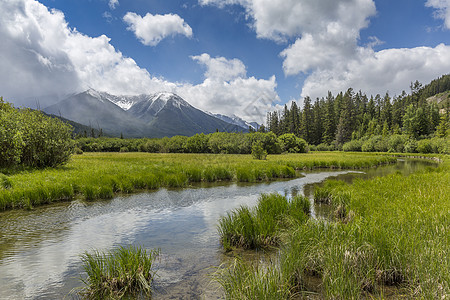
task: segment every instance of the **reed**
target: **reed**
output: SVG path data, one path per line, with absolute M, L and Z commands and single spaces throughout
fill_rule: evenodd
M 127 296 L 133 298 L 143 294 L 147 298 L 151 298 L 151 284 L 156 273 L 153 269 L 154 260 L 159 256 L 159 250 L 148 250 L 139 246 L 120 247 L 120 248 L 107 252 L 94 251 L 91 253 L 85 252 L 81 257 L 83 267 L 87 277 L 81 279 L 85 286 L 79 293 L 83 297 L 90 299 L 118 299 Z

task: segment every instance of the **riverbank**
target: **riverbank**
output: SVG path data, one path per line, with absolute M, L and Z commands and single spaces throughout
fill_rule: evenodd
M 73 156 L 67 165 L 62 167 L 39 170 L 29 170 L 19 171 L 3 170 L 0 180 L 0 210 L 17 209 L 30 209 L 36 206 L 61 201 L 68 201 L 79 198 L 90 201 L 98 199 L 109 199 L 120 193 L 130 193 L 145 190 L 154 190 L 162 187 L 171 188 L 185 187 L 194 182 L 210 182 L 223 181 L 252 182 L 265 181 L 281 178 L 294 178 L 297 170 L 320 168 L 345 169 L 361 169 L 396 162 L 395 158 L 386 155 L 363 153 L 325 152 L 314 152 L 306 154 L 269 155 L 267 160 L 255 160 L 249 155 L 191 154 L 114 153 L 88 153 Z
M 408 176 L 393 174 L 368 180 L 356 180 L 351 184 L 330 181 L 315 193 L 315 201 L 327 203 L 334 209 L 331 219 L 323 220 L 319 219 L 293 225 L 283 234 L 285 238 L 280 248 L 280 255 L 276 261 L 264 266 L 249 265 L 244 262 L 239 261 L 219 274 L 218 279 L 229 297 L 248 299 L 262 292 L 284 299 L 289 299 L 295 295 L 315 295 L 319 298 L 335 299 L 388 298 L 408 298 L 445 299 L 450 293 L 450 262 L 449 257 L 450 241 L 448 237 L 450 230 L 450 171 L 450 164 L 447 157 L 437 169 L 428 168 Z M 312 277 L 318 283 L 312 288 L 310 284 Z

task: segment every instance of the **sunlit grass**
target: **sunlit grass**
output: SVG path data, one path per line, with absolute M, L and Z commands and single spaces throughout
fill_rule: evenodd
M 284 196 L 277 194 L 262 194 L 258 200 L 256 207 L 250 208 L 247 206 L 242 206 L 228 213 L 219 220 L 218 230 L 224 250 L 230 250 L 235 247 L 246 249 L 266 248 L 268 247 L 280 245 L 280 230 L 285 228 L 290 218 L 300 222 L 307 220 L 306 215 L 310 213 L 309 200 L 302 196 L 296 196 L 290 201 Z
M 351 185 L 333 181 L 326 184 L 315 193 L 316 200 L 333 205 L 338 212 L 332 220 L 314 220 L 292 223 L 283 236 L 279 254 L 274 262 L 263 266 L 245 265 L 241 262 L 222 273 L 218 281 L 225 289 L 227 298 L 233 299 L 259 289 L 258 285 L 263 286 L 270 282 L 276 282 L 284 292 L 277 299 L 290 299 L 294 295 L 308 294 L 307 278 L 312 276 L 320 280 L 320 298 L 331 299 L 344 299 L 383 298 L 389 285 L 394 298 L 417 299 L 446 299 L 450 294 L 450 234 L 450 164 L 447 157 L 438 169 L 427 169 L 408 176 L 394 174 L 369 180 L 357 180 Z M 242 233 L 250 230 L 247 228 L 241 228 Z M 248 223 L 250 229 L 252 224 Z
M 244 182 L 252 182 L 272 180 L 279 178 L 292 178 L 296 176 L 295 170 L 309 169 L 318 167 L 363 168 L 394 162 L 394 158 L 380 155 L 361 153 L 317 152 L 304 154 L 269 155 L 266 160 L 255 160 L 249 155 L 181 154 L 119 153 L 85 153 L 81 155 L 74 155 L 66 166 L 41 170 L 29 170 L 19 171 L 3 170 L 4 175 L 0 178 L 0 210 L 15 208 L 31 208 L 35 206 L 54 202 L 70 200 L 76 197 L 91 201 L 98 199 L 109 199 L 116 193 L 130 193 L 142 190 L 156 189 L 161 187 L 174 188 L 181 188 L 195 182 L 235 181 Z
M 121 247 L 109 252 L 103 252 L 95 251 L 92 253 L 85 252 L 82 256 L 83 267 L 87 277 L 82 279 L 86 286 L 80 291 L 80 295 L 88 299 L 119 299 L 124 296 L 133 297 L 140 295 L 145 295 L 145 298 L 151 298 L 151 284 L 155 275 L 153 268 L 153 264 L 160 252 L 156 250 L 147 250 L 141 247 L 130 246 L 128 247 Z

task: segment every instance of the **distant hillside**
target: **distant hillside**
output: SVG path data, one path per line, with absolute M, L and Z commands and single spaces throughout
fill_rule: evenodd
M 431 97 L 427 98 L 427 101 L 430 103 L 436 103 L 441 110 L 447 108 L 450 104 L 450 91 L 445 91 L 447 92 L 440 93 Z
M 428 84 L 421 88 L 420 92 L 421 96 L 425 98 L 425 99 L 450 91 L 450 74 L 448 74 L 440 77 L 439 78 L 432 81 Z
M 73 134 L 76 135 L 82 135 L 82 136 L 86 133 L 86 137 L 91 137 L 93 132 L 95 137 L 98 137 L 100 134 L 100 129 L 98 129 L 93 126 L 89 126 L 81 124 L 65 118 L 51 114 L 48 114 L 44 112 L 43 113 L 51 117 L 59 119 L 65 123 L 71 125 L 73 129 Z M 110 137 L 110 135 L 109 134 L 104 132 L 102 128 L 101 136 Z

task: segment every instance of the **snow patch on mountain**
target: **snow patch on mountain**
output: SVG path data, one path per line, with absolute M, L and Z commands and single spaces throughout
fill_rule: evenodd
M 239 117 L 234 114 L 232 116 L 228 116 L 220 114 L 215 114 L 209 113 L 213 116 L 221 120 L 231 124 L 236 125 L 245 129 L 247 129 L 251 128 L 255 130 L 259 130 L 260 125 L 255 122 L 248 122 Z

